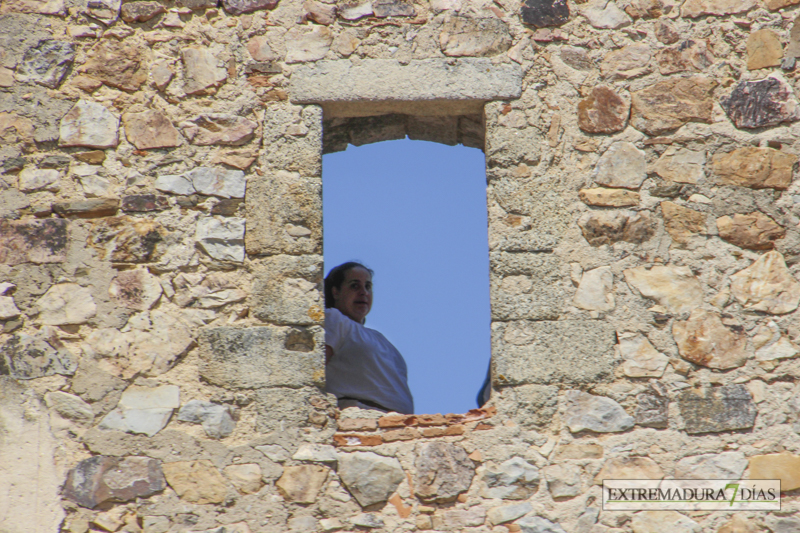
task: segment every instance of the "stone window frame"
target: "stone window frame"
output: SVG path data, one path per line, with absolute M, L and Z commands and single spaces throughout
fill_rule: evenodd
M 539 192 L 516 190 L 533 185 L 517 175 L 519 169 L 536 163 L 543 136 L 536 128 L 515 125 L 505 118 L 523 93 L 523 72 L 517 63 L 495 63 L 485 58 L 413 60 L 407 63 L 380 59 L 320 61 L 297 68 L 292 76 L 287 101 L 270 107 L 264 119 L 263 177 L 249 181 L 246 199 L 246 250 L 252 261 L 254 279 L 251 310 L 256 318 L 288 330 L 280 371 L 261 386 L 303 388 L 307 397 L 314 386 L 324 387 L 322 277 L 322 154 L 344 148 L 351 142 L 362 144 L 406 136 L 454 144 L 460 141 L 475 145 L 481 141 L 469 125 L 482 117 L 489 225 L 492 390 L 508 387 L 512 410 L 523 409 L 524 400 L 516 401 L 518 387 L 583 387 L 613 377 L 614 329 L 601 321 L 563 320 L 564 299 L 558 286 L 563 276 L 563 265 L 553 252 L 566 232 L 570 216 L 561 200 L 570 192 L 546 186 Z M 533 222 L 521 230 L 491 214 L 496 206 L 515 218 L 519 212 Z M 308 338 L 307 357 L 290 357 L 289 336 Z M 524 279 L 534 287 L 526 293 L 509 289 L 509 280 Z M 534 198 L 535 208 L 510 206 L 520 194 Z M 354 133 L 353 126 L 371 129 Z

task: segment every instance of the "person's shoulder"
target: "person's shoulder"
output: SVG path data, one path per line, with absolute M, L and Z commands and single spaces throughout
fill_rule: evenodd
M 337 309 L 332 307 L 325 309 L 325 320 L 326 326 L 331 325 L 343 325 L 349 327 L 356 324 L 353 320 L 346 316 Z

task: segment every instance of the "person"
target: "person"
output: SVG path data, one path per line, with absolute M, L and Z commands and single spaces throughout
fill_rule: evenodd
M 337 396 L 339 408 L 356 407 L 413 414 L 413 400 L 407 381 L 407 366 L 401 354 L 381 333 L 364 325 L 372 306 L 373 293 L 372 276 L 374 272 L 358 262 L 348 262 L 331 269 L 325 280 L 326 391 Z

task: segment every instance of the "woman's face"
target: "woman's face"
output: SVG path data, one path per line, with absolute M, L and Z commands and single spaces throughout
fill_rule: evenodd
M 344 280 L 339 288 L 333 287 L 332 292 L 334 299 L 334 307 L 346 316 L 359 323 L 363 323 L 365 318 L 371 309 L 372 301 L 372 286 L 371 275 L 365 269 L 358 267 L 354 267 L 346 272 Z

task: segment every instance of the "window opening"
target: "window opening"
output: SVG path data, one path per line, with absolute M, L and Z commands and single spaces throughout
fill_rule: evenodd
M 485 165 L 483 154 L 480 149 L 405 139 L 373 143 L 327 154 L 323 158 L 323 210 L 325 274 L 334 266 L 355 259 L 374 270 L 374 302 L 365 325 L 381 332 L 394 344 L 406 360 L 416 413 L 462 413 L 476 407 L 476 397 L 484 381 L 490 357 L 490 320 L 489 269 Z

